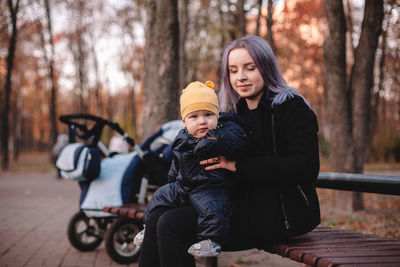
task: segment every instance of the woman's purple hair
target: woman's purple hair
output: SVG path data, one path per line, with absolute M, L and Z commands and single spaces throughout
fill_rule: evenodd
M 235 40 L 225 49 L 222 60 L 221 69 L 221 88 L 219 94 L 219 102 L 221 111 L 227 112 L 236 111 L 236 104 L 240 97 L 233 89 L 230 82 L 228 60 L 229 54 L 233 49 L 240 48 L 246 48 L 262 76 L 264 83 L 264 90 L 268 90 L 269 96 L 273 98 L 277 94 L 287 89 L 294 89 L 287 85 L 281 74 L 274 54 L 271 48 L 265 40 L 255 35 L 250 35 Z

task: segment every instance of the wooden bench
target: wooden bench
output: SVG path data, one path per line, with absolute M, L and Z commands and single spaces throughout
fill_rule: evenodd
M 400 240 L 391 239 L 378 237 L 361 233 L 336 229 L 324 226 L 320 226 L 311 232 L 304 235 L 292 238 L 286 242 L 278 243 L 273 253 L 274 253 L 301 263 L 313 266 L 395 266 L 400 266 Z M 104 207 L 103 211 L 140 220 L 142 219 L 145 206 L 137 204 L 129 204 L 117 207 Z M 211 266 L 217 266 L 216 259 L 209 259 L 206 265 Z
M 325 226 L 319 226 L 311 232 L 301 236 L 294 237 L 284 242 L 279 243 L 271 253 L 277 254 L 281 256 L 307 265 L 320 267 L 343 266 L 387 266 L 400 267 L 400 240 L 379 237 L 358 232 L 335 229 Z M 317 183 L 317 186 L 324 188 L 396 195 L 400 195 L 400 177 L 390 176 L 381 176 L 354 174 L 324 173 L 320 173 Z M 145 205 L 141 204 L 130 204 L 117 207 L 104 207 L 103 211 L 135 219 L 141 220 L 143 216 Z M 204 265 L 207 267 L 217 267 L 217 258 L 206 258 Z

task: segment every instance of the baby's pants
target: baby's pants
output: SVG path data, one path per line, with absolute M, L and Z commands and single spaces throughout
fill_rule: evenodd
M 198 240 L 211 239 L 216 242 L 221 242 L 225 239 L 230 227 L 229 220 L 232 213 L 232 208 L 228 198 L 228 193 L 225 186 L 217 185 L 204 185 L 191 190 L 186 190 L 176 182 L 165 185 L 159 188 L 154 194 L 145 211 L 144 220 L 145 224 L 150 213 L 155 209 L 162 206 L 176 208 L 186 206 L 193 206 L 197 212 L 198 216 L 197 233 Z

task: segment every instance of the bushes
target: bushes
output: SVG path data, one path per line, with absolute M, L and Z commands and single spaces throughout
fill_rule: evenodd
M 400 162 L 400 132 L 394 127 L 383 127 L 378 129 L 377 130 L 372 141 L 372 155 L 375 161 L 393 161 Z
M 386 162 L 400 162 L 400 131 L 394 126 L 386 126 L 378 129 L 374 135 L 371 146 L 371 160 L 377 162 L 377 161 Z M 329 156 L 329 141 L 326 137 L 321 134 L 319 137 L 319 143 L 320 155 L 325 158 Z

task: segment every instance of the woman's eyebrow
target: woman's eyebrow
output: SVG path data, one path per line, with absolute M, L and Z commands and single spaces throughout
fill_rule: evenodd
M 245 66 L 253 64 L 256 64 L 252 61 L 250 62 L 248 62 L 241 65 Z M 235 67 L 238 65 L 227 65 L 230 67 Z

